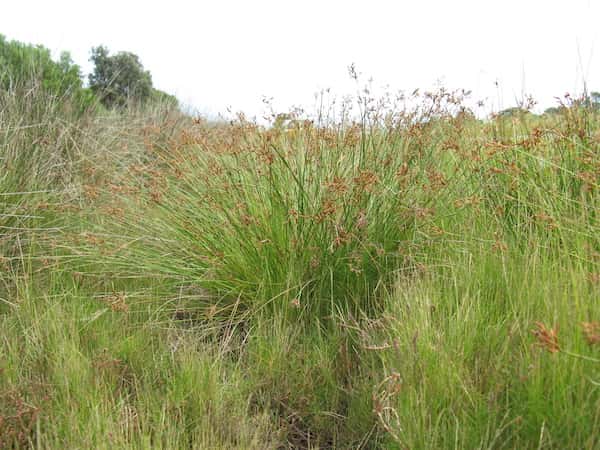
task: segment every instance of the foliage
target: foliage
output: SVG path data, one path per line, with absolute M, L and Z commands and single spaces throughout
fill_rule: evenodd
M 111 56 L 108 49 L 102 45 L 92 49 L 90 61 L 94 63 L 94 70 L 89 76 L 89 84 L 93 92 L 97 94 L 103 104 L 107 107 L 123 107 L 131 102 L 145 103 L 153 96 L 159 96 L 157 92 L 153 91 L 151 73 L 143 68 L 138 56 L 130 52 L 120 52 Z
M 588 95 L 590 96 L 586 96 L 587 102 L 595 108 L 599 108 L 600 106 L 600 92 L 597 92 L 593 91 Z
M 93 103 L 93 96 L 91 92 L 83 87 L 79 66 L 74 64 L 68 52 L 62 52 L 59 61 L 54 61 L 49 50 L 41 46 L 35 46 L 15 41 L 7 41 L 5 37 L 0 34 L 0 89 L 13 92 L 17 90 L 27 91 L 32 88 L 41 88 L 46 92 L 64 101 L 68 100 L 70 104 L 75 106 L 81 111 Z

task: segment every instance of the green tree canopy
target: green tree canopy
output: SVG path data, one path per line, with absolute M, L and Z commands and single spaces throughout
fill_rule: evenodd
M 144 68 L 137 55 L 130 52 L 120 52 L 111 56 L 108 49 L 103 46 L 92 48 L 90 60 L 94 63 L 94 70 L 89 76 L 90 87 L 104 105 L 108 107 L 122 107 L 131 102 L 144 102 L 152 98 L 153 92 L 151 73 Z
M 595 109 L 600 109 L 600 92 L 592 91 L 587 97 L 586 99 L 590 106 Z

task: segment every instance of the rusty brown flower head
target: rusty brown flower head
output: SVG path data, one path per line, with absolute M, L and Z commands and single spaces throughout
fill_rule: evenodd
M 560 351 L 560 347 L 558 343 L 558 332 L 557 327 L 553 328 L 547 328 L 543 323 L 539 322 L 535 322 L 536 327 L 532 332 L 537 339 L 537 343 L 540 347 L 544 348 L 551 353 L 555 353 Z

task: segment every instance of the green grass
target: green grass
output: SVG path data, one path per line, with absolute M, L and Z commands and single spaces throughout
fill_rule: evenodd
M 416 114 L 400 111 L 384 120 L 375 110 L 357 124 L 319 126 L 300 121 L 267 129 L 242 121 L 230 125 L 199 123 L 159 105 L 117 113 L 98 110 L 76 115 L 43 94 L 0 93 L 0 448 L 190 448 L 579 449 L 600 447 L 600 192 L 600 123 L 597 113 L 574 106 L 555 117 L 526 116 L 479 121 L 466 114 L 449 114 L 456 106 L 451 93 L 435 93 Z

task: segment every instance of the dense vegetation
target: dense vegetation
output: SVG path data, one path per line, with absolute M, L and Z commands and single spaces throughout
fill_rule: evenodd
M 101 105 L 109 109 L 137 106 L 149 103 L 169 103 L 172 108 L 178 108 L 178 101 L 174 96 L 153 87 L 151 72 L 145 70 L 138 56 L 130 52 L 120 52 L 111 56 L 107 47 L 99 46 L 91 49 L 90 61 L 94 63 L 93 72 L 88 75 L 88 86 L 84 88 L 84 79 L 80 67 L 73 62 L 68 52 L 62 52 L 58 61 L 53 60 L 50 51 L 42 46 L 35 46 L 15 41 L 9 41 L 0 33 L 0 88 L 5 91 L 10 91 L 17 95 L 29 95 L 33 92 L 41 91 L 53 97 L 53 101 L 65 102 L 80 112 Z
M 34 46 L 15 41 L 7 41 L 5 37 L 0 34 L 0 88 L 5 92 L 9 91 L 17 95 L 27 95 L 34 91 L 42 92 L 52 97 L 52 103 L 65 102 L 80 111 L 90 106 L 94 100 L 92 92 L 84 88 L 80 69 L 72 60 L 68 52 L 61 53 L 59 61 L 54 61 L 49 50 L 41 46 Z M 42 109 L 45 105 L 39 105 Z
M 127 106 L 132 102 L 145 103 L 153 101 L 164 103 L 171 103 L 174 108 L 179 104 L 174 96 L 153 88 L 152 77 L 149 71 L 145 70 L 138 56 L 130 52 L 120 52 L 111 56 L 109 50 L 103 46 L 92 48 L 90 60 L 94 63 L 94 70 L 89 76 L 90 89 L 94 92 L 104 106 L 111 108 L 118 107 L 122 108 Z
M 241 119 L 230 124 L 213 124 L 183 116 L 171 102 L 80 110 L 76 90 L 48 87 L 38 73 L 14 76 L 30 85 L 27 96 L 4 78 L 0 100 L 0 448 L 379 448 L 594 449 L 600 446 L 600 123 L 597 109 L 567 97 L 559 110 L 544 116 L 517 114 L 478 120 L 462 107 L 463 94 L 441 90 L 410 99 L 415 108 L 399 109 L 365 95 L 335 120 L 309 121 L 292 115 L 268 128 Z M 76 70 L 65 64 L 64 81 Z

